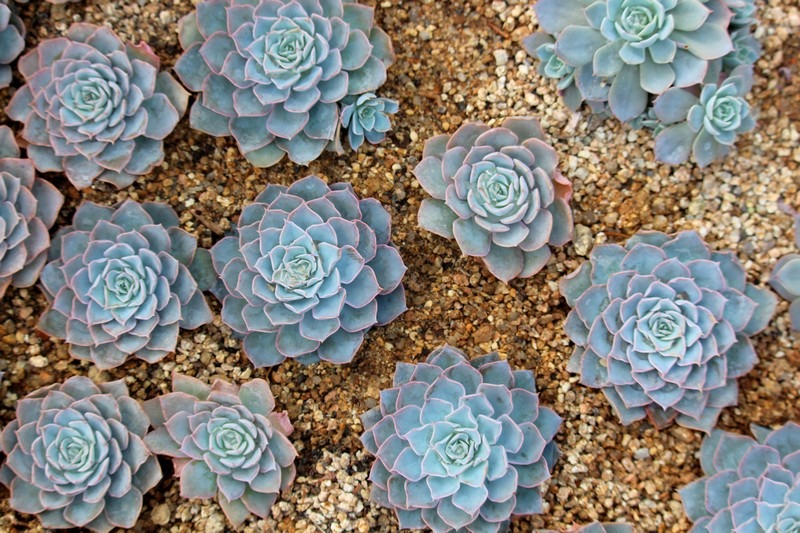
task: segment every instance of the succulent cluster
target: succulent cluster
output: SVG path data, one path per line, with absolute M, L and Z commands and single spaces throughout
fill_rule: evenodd
M 735 67 L 728 78 L 718 84 L 712 83 L 704 85 L 699 97 L 687 89 L 672 88 L 657 98 L 654 105 L 655 114 L 662 128 L 655 138 L 655 155 L 661 161 L 672 164 L 678 164 L 687 160 L 690 154 L 699 166 L 703 167 L 729 153 L 738 135 L 752 130 L 755 126 L 755 121 L 745 97 L 752 87 L 752 66 Z
M 20 287 L 30 287 L 36 282 L 47 258 L 47 251 L 50 246 L 49 228 L 54 224 L 64 200 L 63 195 L 50 183 L 35 176 L 34 164 L 29 160 L 19 158 L 20 154 L 12 132 L 7 126 L 0 126 L 0 298 L 2 298 L 9 286 Z
M 550 476 L 550 471 L 559 454 L 553 438 L 562 421 L 553 411 L 540 405 L 532 372 L 525 370 L 512 371 L 508 363 L 493 353 L 468 361 L 462 352 L 449 346 L 443 346 L 433 351 L 423 364 L 398 363 L 392 388 L 380 392 L 380 405 L 361 416 L 365 431 L 361 439 L 367 450 L 376 457 L 370 473 L 372 501 L 395 510 L 401 528 L 417 529 L 430 528 L 436 533 L 460 531 L 474 533 L 497 532 L 506 527 L 511 516 L 542 512 L 541 486 Z
M 8 87 L 12 78 L 12 71 L 11 64 L 16 60 L 20 53 L 24 50 L 25 44 L 24 40 L 26 31 L 23 21 L 14 13 L 8 4 L 8 0 L 0 0 L 0 88 Z
M 146 174 L 163 161 L 163 139 L 172 132 L 188 105 L 188 94 L 169 73 L 159 71 L 160 61 L 147 44 L 131 45 L 125 43 L 109 28 L 80 23 L 71 26 L 64 37 L 45 40 L 19 60 L 18 66 L 27 83 L 14 94 L 7 111 L 10 118 L 24 123 L 22 135 L 28 144 L 28 154 L 40 172 L 64 172 L 76 188 L 87 188 L 96 180 L 109 182 L 120 188 L 128 186 L 140 175 Z
M 710 432 L 724 406 L 736 405 L 738 393 L 737 379 L 752 369 L 758 358 L 748 337 L 764 329 L 774 313 L 776 298 L 772 293 L 746 282 L 744 269 L 732 252 L 712 252 L 695 231 L 685 231 L 673 237 L 659 232 L 640 232 L 623 245 L 611 244 L 597 246 L 578 270 L 561 280 L 561 291 L 572 309 L 563 327 L 576 346 L 567 370 L 581 375 L 581 383 L 604 392 L 624 425 L 648 416 L 657 427 L 665 427 L 674 421 L 683 426 Z
M 0 481 L 11 489 L 9 504 L 16 511 L 38 515 L 43 527 L 55 529 L 83 527 L 96 532 L 105 533 L 116 527 L 127 528 L 133 527 L 141 511 L 143 495 L 158 483 L 162 475 L 157 459 L 148 449 L 143 439 L 149 426 L 148 419 L 138 402 L 129 397 L 127 388 L 122 380 L 96 385 L 86 377 L 72 377 L 63 383 L 49 386 L 35 391 L 17 403 L 15 419 L 4 428 L 0 442 L 6 459 L 0 470 Z
M 374 199 L 358 200 L 349 184 L 327 185 L 316 176 L 309 176 L 288 187 L 270 184 L 241 214 L 234 234 L 221 240 L 211 250 L 214 266 L 221 279 L 214 292 L 223 303 L 222 320 L 237 333 L 244 336 L 243 347 L 245 354 L 256 367 L 277 365 L 289 357 L 307 365 L 322 360 L 339 364 L 351 361 L 371 326 L 388 323 L 405 311 L 405 294 L 401 282 L 406 268 L 398 251 L 391 243 L 390 214 Z
M 500 127 L 492 128 L 483 124 L 468 123 L 462 126 L 452 135 L 439 135 L 426 141 L 422 159 L 413 172 L 422 187 L 433 197 L 424 199 L 419 210 L 418 220 L 421 227 L 436 234 L 450 239 L 454 238 L 465 255 L 481 258 L 491 273 L 505 282 L 517 277 L 531 277 L 545 266 L 551 255 L 550 246 L 562 246 L 571 240 L 573 232 L 572 213 L 568 203 L 572 193 L 572 185 L 558 170 L 556 152 L 546 141 L 538 120 L 531 118 L 506 118 Z
M 306 164 L 318 157 L 328 145 L 336 146 L 342 122 L 342 104 L 346 97 L 356 98 L 376 91 L 386 80 L 386 69 L 395 60 L 390 38 L 374 24 L 374 9 L 349 0 L 205 0 L 179 23 L 180 41 L 185 51 L 174 68 L 190 91 L 202 93 L 193 105 L 190 116 L 191 126 L 214 136 L 233 136 L 244 156 L 255 166 L 268 167 L 280 161 L 285 154 L 295 163 Z
M 715 429 L 703 442 L 700 452 L 701 465 L 706 476 L 679 490 L 687 516 L 694 522 L 691 532 L 733 533 L 758 532 L 794 532 L 800 530 L 800 426 L 790 422 L 776 431 L 753 425 L 752 429 L 756 439 Z
M 738 79 L 747 76 L 736 68 L 752 66 L 761 54 L 761 46 L 752 34 L 755 6 L 752 0 L 539 0 L 535 7 L 541 31 L 522 40 L 526 51 L 540 61 L 538 70 L 541 75 L 558 80 L 558 88 L 570 109 L 577 110 L 585 100 L 595 114 L 609 112 L 622 121 L 655 130 L 662 146 L 656 150 L 656 159 L 673 164 L 685 161 L 689 155 L 685 147 L 689 146 L 698 164 L 704 167 L 712 160 L 727 154 L 736 135 L 752 129 L 755 123 L 743 98 L 753 82 Z M 660 133 L 666 126 L 681 122 L 681 127 Z M 702 96 L 694 102 L 687 102 L 702 90 Z M 690 117 L 687 112 L 694 104 L 699 106 Z M 736 100 L 735 106 L 720 102 Z M 702 123 L 704 116 L 710 117 L 705 127 Z M 738 80 L 726 85 L 729 76 Z
M 790 302 L 790 306 L 789 311 L 792 327 L 795 331 L 800 331 L 800 253 L 786 255 L 777 262 L 770 276 L 770 284 L 779 295 Z M 794 229 L 796 246 L 800 249 L 800 215 L 795 215 L 795 220 Z
M 208 250 L 197 249 L 196 238 L 180 228 L 177 216 L 169 205 L 150 202 L 141 204 L 128 200 L 114 209 L 85 201 L 76 211 L 72 225 L 58 230 L 50 249 L 50 261 L 41 273 L 42 287 L 50 303 L 39 323 L 39 328 L 49 335 L 66 340 L 73 358 L 92 361 L 102 370 L 122 365 L 131 355 L 153 363 L 175 350 L 179 328 L 193 329 L 211 321 L 212 315 L 201 291 L 213 284 L 215 277 Z
M 173 374 L 173 392 L 145 402 L 144 407 L 154 429 L 145 439 L 147 446 L 155 453 L 171 457 L 175 468 L 175 475 L 180 478 L 180 493 L 183 498 L 216 499 L 229 520 L 238 528 L 251 513 L 266 519 L 280 491 L 288 488 L 294 480 L 296 450 L 287 437 L 294 430 L 286 413 L 274 412 L 275 404 L 268 382 L 257 378 L 239 387 L 218 379 L 210 387 L 194 378 L 178 374 Z

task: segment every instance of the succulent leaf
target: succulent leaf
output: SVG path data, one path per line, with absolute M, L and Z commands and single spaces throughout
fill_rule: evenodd
M 789 311 L 792 329 L 800 332 L 800 254 L 788 254 L 780 259 L 776 264 L 771 274 L 769 282 L 775 291 L 782 297 L 790 302 L 790 306 Z M 794 227 L 796 244 L 800 249 L 800 215 L 795 215 L 795 223 Z

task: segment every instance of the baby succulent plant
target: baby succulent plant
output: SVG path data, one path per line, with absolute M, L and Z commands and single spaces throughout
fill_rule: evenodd
M 196 248 L 196 238 L 180 228 L 177 214 L 166 204 L 150 202 L 140 203 L 129 200 L 112 209 L 86 201 L 76 210 L 72 225 L 61 229 L 53 239 L 49 260 L 41 275 L 42 288 L 50 303 L 37 326 L 44 332 L 69 343 L 70 354 L 77 359 L 92 361 L 100 369 L 116 368 L 133 355 L 153 364 L 175 350 L 179 328 L 193 329 L 211 321 L 212 315 L 202 292 L 214 283 L 215 276 L 208 251 Z
M 655 156 L 661 161 L 672 164 L 682 163 L 691 156 L 699 166 L 703 167 L 727 155 L 738 136 L 755 128 L 755 121 L 745 97 L 753 86 L 752 67 L 742 66 L 734 69 L 726 79 L 718 84 L 708 84 L 703 87 L 699 97 L 687 90 L 675 88 L 668 90 L 655 101 L 654 111 L 664 128 L 655 138 Z
M 772 430 L 754 425 L 750 426 L 756 439 L 715 429 L 703 442 L 700 452 L 700 461 L 705 476 L 691 483 L 679 491 L 687 515 L 694 523 L 690 533 L 796 532 L 800 529 L 800 426 L 790 421 L 780 429 Z
M 398 363 L 392 388 L 380 392 L 380 405 L 361 416 L 365 431 L 360 440 L 375 458 L 370 474 L 372 500 L 396 511 L 400 528 L 417 529 L 429 528 L 436 533 L 455 532 L 485 533 L 505 530 L 512 515 L 526 515 L 542 512 L 542 487 L 560 453 L 553 439 L 562 421 L 552 410 L 539 404 L 533 373 L 527 370 L 512 371 L 507 361 L 501 360 L 496 352 L 469 361 L 461 351 L 446 345 L 433 351 L 423 364 Z
M 336 141 L 340 130 L 341 103 L 346 96 L 355 97 L 376 91 L 386 80 L 386 70 L 395 60 L 390 38 L 374 24 L 374 9 L 349 0 L 205 0 L 179 23 L 180 41 L 185 51 L 174 68 L 189 90 L 202 93 L 193 105 L 190 116 L 192 127 L 218 137 L 232 135 L 244 156 L 255 166 L 266 167 L 276 164 L 286 155 L 296 163 L 307 164 L 318 157 L 329 144 Z
M 342 125 L 347 131 L 347 137 L 349 144 L 353 150 L 357 150 L 365 140 L 371 144 L 377 144 L 385 140 L 386 134 L 391 128 L 390 115 L 397 113 L 399 107 L 396 101 L 385 98 L 378 97 L 373 93 L 368 93 L 355 97 L 346 97 L 343 101 L 343 106 L 341 118 Z
M 8 87 L 12 78 L 12 64 L 25 48 L 25 41 L 24 41 L 26 30 L 23 22 L 10 7 L 8 0 L 0 0 L 0 88 Z
M 7 109 L 8 116 L 25 124 L 21 136 L 28 142 L 27 153 L 40 172 L 64 172 L 77 189 L 89 187 L 96 180 L 108 182 L 119 188 L 126 187 L 161 163 L 164 156 L 163 141 L 173 130 L 188 105 L 188 94 L 169 73 L 159 71 L 160 60 L 144 42 L 136 46 L 124 43 L 110 28 L 81 23 L 71 25 L 65 36 L 45 40 L 19 60 L 18 67 L 27 82 L 14 95 Z
M 557 88 L 564 99 L 565 104 L 571 111 L 577 111 L 585 100 L 575 83 L 575 68 L 563 62 L 555 52 L 555 40 L 548 34 L 544 32 L 537 32 L 523 39 L 523 45 L 527 53 L 539 60 L 537 70 L 539 74 L 545 77 L 558 80 Z
M 7 502 L 15 511 L 37 515 L 43 527 L 49 529 L 82 528 L 95 532 L 104 533 L 116 528 L 132 528 L 142 509 L 143 495 L 156 485 L 163 475 L 158 462 L 143 441 L 150 423 L 140 404 L 129 396 L 123 380 L 98 384 L 85 377 L 75 376 L 64 382 L 39 389 L 19 401 L 16 408 L 16 418 L 4 428 L 0 442 L 6 458 L 0 470 L 0 481 L 10 488 L 11 495 Z
M 564 64 L 574 68 L 575 82 L 584 99 L 590 101 L 608 101 L 611 112 L 621 121 L 629 122 L 645 112 L 649 103 L 649 95 L 658 95 L 673 87 L 688 87 L 702 83 L 710 61 L 721 58 L 734 49 L 727 29 L 733 13 L 721 2 L 705 2 L 699 0 L 539 0 L 534 7 L 542 30 L 556 39 L 554 51 Z
M 425 142 L 423 158 L 413 171 L 421 186 L 433 197 L 424 199 L 419 210 L 418 221 L 422 228 L 449 239 L 454 238 L 465 255 L 481 258 L 491 273 L 506 282 L 517 277 L 530 277 L 543 269 L 551 255 L 550 246 L 562 246 L 571 240 L 573 232 L 572 213 L 568 203 L 572 193 L 572 185 L 557 169 L 557 153 L 546 141 L 538 119 L 517 117 L 505 119 L 500 127 L 491 128 L 481 123 L 464 124 L 452 135 L 438 135 Z
M 376 199 L 357 199 L 351 185 L 342 183 L 329 186 L 315 176 L 309 176 L 288 187 L 270 184 L 252 203 L 243 209 L 233 235 L 225 237 L 211 249 L 214 267 L 221 279 L 215 286 L 215 293 L 223 303 L 222 320 L 243 338 L 244 353 L 256 367 L 274 366 L 289 357 L 307 365 L 321 360 L 340 364 L 350 362 L 371 326 L 388 324 L 406 310 L 402 281 L 406 268 L 400 255 L 391 242 L 390 216 Z
M 771 274 L 769 282 L 773 289 L 781 296 L 790 302 L 789 313 L 793 330 L 800 331 L 800 254 L 789 254 L 780 259 L 776 264 Z M 796 245 L 800 250 L 800 215 L 795 215 L 795 223 L 794 228 Z
M 280 491 L 288 489 L 294 481 L 296 450 L 287 437 L 294 429 L 285 412 L 275 412 L 274 398 L 266 381 L 256 378 L 240 387 L 218 379 L 210 386 L 194 378 L 173 373 L 173 392 L 145 402 L 144 407 L 155 429 L 144 440 L 152 452 L 172 458 L 176 476 L 180 478 L 180 495 L 185 498 L 216 499 L 230 522 L 238 528 L 251 513 L 266 519 Z
M 50 246 L 49 230 L 54 223 L 63 203 L 64 197 L 52 184 L 35 176 L 34 164 L 29 159 L 22 159 L 12 131 L 6 126 L 0 126 L 0 299 L 9 287 L 30 287 L 36 282 L 47 259 L 47 251 Z
M 658 232 L 642 231 L 624 243 L 595 246 L 588 261 L 560 282 L 561 292 L 572 307 L 565 324 L 565 331 L 577 346 L 568 364 L 568 371 L 580 374 L 582 384 L 603 391 L 624 425 L 647 417 L 660 429 L 674 422 L 685 427 L 711 432 L 723 407 L 736 405 L 738 393 L 737 379 L 751 370 L 758 359 L 749 338 L 766 327 L 776 307 L 776 296 L 747 282 L 744 269 L 733 252 L 712 252 L 695 231 L 687 231 L 671 236 Z

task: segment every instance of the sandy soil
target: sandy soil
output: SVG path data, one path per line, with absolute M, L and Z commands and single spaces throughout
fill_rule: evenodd
M 379 390 L 389 386 L 396 361 L 418 362 L 445 341 L 474 356 L 497 349 L 516 367 L 534 370 L 543 401 L 566 419 L 558 436 L 563 455 L 550 481 L 544 515 L 515 520 L 511 530 L 560 529 L 597 519 L 629 521 L 645 532 L 684 532 L 690 527 L 675 490 L 701 475 L 697 456 L 702 434 L 678 427 L 659 432 L 645 422 L 621 427 L 600 392 L 583 387 L 564 369 L 572 348 L 561 328 L 568 309 L 558 292 L 557 279 L 576 268 L 594 244 L 621 241 L 640 229 L 699 230 L 713 247 L 733 249 L 746 266 L 750 281 L 763 285 L 776 258 L 794 250 L 790 218 L 778 210 L 778 201 L 800 209 L 800 155 L 798 123 L 800 116 L 800 8 L 797 0 L 771 0 L 761 4 L 757 34 L 765 48 L 752 98 L 760 116 L 757 131 L 742 138 L 730 159 L 701 170 L 690 164 L 671 167 L 654 162 L 652 138 L 616 123 L 568 113 L 557 97 L 554 84 L 540 77 L 518 42 L 536 28 L 531 2 L 523 0 L 367 0 L 393 40 L 398 57 L 382 93 L 401 102 L 394 130 L 385 144 L 338 157 L 329 153 L 306 169 L 287 162 L 269 169 L 254 169 L 239 155 L 233 139 L 216 139 L 190 129 L 186 117 L 167 141 L 165 164 L 122 192 L 103 184 L 79 194 L 61 175 L 46 175 L 69 197 L 57 224 L 67 224 L 81 198 L 109 205 L 125 198 L 166 201 L 178 211 L 184 228 L 196 234 L 203 246 L 211 246 L 266 183 L 288 183 L 312 173 L 333 182 L 350 181 L 359 195 L 375 197 L 392 213 L 394 238 L 409 268 L 405 280 L 410 310 L 387 327 L 373 329 L 352 364 L 303 367 L 290 361 L 274 369 L 253 369 L 218 316 L 211 325 L 181 335 L 178 353 L 153 366 L 135 359 L 108 373 L 70 359 L 65 345 L 39 334 L 34 327 L 46 301 L 38 289 L 10 290 L 0 307 L 0 370 L 4 370 L 0 422 L 12 420 L 14 401 L 37 388 L 80 373 L 96 380 L 125 379 L 134 397 L 142 399 L 168 391 L 170 373 L 177 370 L 209 381 L 218 376 L 238 383 L 256 377 L 269 379 L 279 407 L 287 410 L 296 427 L 292 439 L 300 454 L 295 485 L 273 509 L 270 520 L 249 520 L 244 530 L 289 532 L 396 531 L 393 513 L 368 503 L 368 474 L 371 461 L 359 443 L 361 413 L 376 404 Z M 561 157 L 561 170 L 575 183 L 576 242 L 556 252 L 545 270 L 535 277 L 506 284 L 497 281 L 475 260 L 461 256 L 456 244 L 416 228 L 416 214 L 424 193 L 411 174 L 428 136 L 454 132 L 463 122 L 480 120 L 492 124 L 515 115 L 538 115 Z M 177 19 L 193 10 L 192 0 L 91 0 L 55 7 L 40 0 L 19 8 L 29 28 L 28 46 L 63 33 L 73 20 L 109 25 L 127 40 L 147 40 L 169 68 L 181 52 L 176 35 Z M 755 370 L 741 381 L 740 406 L 724 410 L 719 426 L 745 433 L 751 423 L 773 426 L 799 419 L 800 335 L 791 335 L 784 301 L 771 327 L 754 339 L 761 359 Z M 216 503 L 181 500 L 176 480 L 168 477 L 147 497 L 136 531 L 219 532 L 230 529 Z M 0 531 L 40 531 L 37 519 L 10 511 L 5 489 L 0 489 Z M 11 89 L 0 92 L 0 105 L 6 105 Z

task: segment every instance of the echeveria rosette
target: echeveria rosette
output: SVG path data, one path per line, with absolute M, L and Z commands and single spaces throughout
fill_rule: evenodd
M 558 80 L 557 88 L 564 99 L 565 104 L 571 111 L 577 111 L 583 102 L 583 97 L 575 82 L 575 68 L 564 63 L 555 53 L 555 41 L 551 36 L 543 32 L 537 32 L 523 39 L 523 45 L 526 51 L 530 56 L 535 57 L 539 60 L 537 70 L 539 74 L 548 78 Z
M 719 84 L 708 84 L 703 87 L 699 97 L 687 90 L 672 88 L 656 99 L 654 106 L 655 113 L 661 123 L 666 126 L 655 138 L 655 155 L 658 160 L 671 164 L 680 164 L 691 156 L 698 165 L 703 167 L 715 160 L 725 157 L 730 151 L 738 135 L 751 131 L 755 126 L 755 121 L 746 97 L 753 85 L 752 68 L 748 66 L 741 66 L 734 69 L 729 76 Z
M 757 15 L 757 9 L 755 0 L 724 0 L 726 4 L 733 14 L 730 24 L 732 29 L 738 29 L 751 26 L 757 22 L 756 13 Z
M 37 515 L 43 527 L 50 529 L 86 528 L 91 531 L 105 533 L 116 527 L 133 528 L 141 511 L 143 495 L 156 485 L 162 476 L 157 458 L 148 449 L 143 440 L 149 426 L 148 418 L 139 403 L 130 397 L 124 380 L 95 384 L 88 378 L 75 376 L 64 382 L 39 389 L 19 401 L 16 408 L 16 419 L 6 426 L 0 439 L 6 458 L 0 472 L 0 481 L 11 489 L 9 504 L 15 511 Z
M 385 140 L 386 134 L 391 128 L 391 120 L 389 116 L 398 112 L 399 107 L 397 101 L 377 96 L 373 93 L 367 93 L 356 97 L 347 97 L 342 101 L 343 107 L 341 117 L 342 128 L 346 129 L 348 142 L 353 150 L 357 150 L 365 140 L 371 144 L 377 144 Z
M 8 0 L 0 0 L 0 89 L 8 87 L 12 78 L 12 67 L 11 65 L 25 48 L 25 39 L 26 30 L 23 21 L 12 10 L 8 4 Z
M 372 500 L 396 511 L 401 528 L 417 529 L 430 528 L 436 533 L 455 532 L 488 533 L 506 529 L 512 515 L 527 515 L 542 512 L 542 487 L 559 455 L 554 438 L 562 420 L 550 409 L 540 405 L 532 372 L 527 370 L 512 371 L 507 361 L 501 360 L 496 352 L 469 361 L 461 351 L 446 345 L 433 351 L 423 364 L 398 363 L 392 388 L 380 392 L 380 405 L 361 416 L 365 431 L 360 439 L 368 451 L 376 457 L 370 473 Z
M 558 171 L 556 151 L 547 144 L 539 122 L 533 118 L 507 118 L 500 127 L 493 128 L 479 123 L 466 123 L 452 135 L 439 135 L 425 142 L 422 160 L 413 171 L 421 186 L 433 197 L 422 200 L 417 221 L 421 227 L 443 237 L 454 238 L 465 255 L 481 258 L 491 273 L 506 282 L 517 277 L 530 277 L 542 270 L 551 255 L 550 246 L 562 246 L 571 240 L 573 232 L 572 213 L 568 203 L 572 193 L 572 184 Z
M 180 493 L 183 498 L 216 499 L 229 520 L 238 528 L 251 513 L 262 518 L 268 517 L 280 491 L 288 489 L 294 481 L 296 450 L 287 437 L 294 430 L 285 412 L 275 412 L 274 398 L 266 381 L 256 378 L 240 387 L 218 379 L 210 386 L 194 378 L 178 374 L 173 374 L 173 392 L 145 402 L 144 406 L 154 430 L 146 436 L 145 442 L 154 453 L 172 458 L 176 477 L 180 477 Z
M 649 94 L 658 95 L 673 87 L 687 87 L 702 83 L 710 61 L 723 57 L 734 49 L 727 31 L 732 12 L 719 0 L 598 0 L 593 3 L 587 0 L 540 0 L 534 5 L 540 26 L 547 34 L 557 36 L 555 51 L 564 63 L 575 68 L 575 81 L 586 101 L 608 101 L 611 112 L 620 120 L 628 122 L 643 114 L 649 103 Z
M 214 266 L 221 279 L 214 292 L 223 303 L 222 320 L 243 338 L 244 353 L 256 367 L 274 366 L 289 357 L 307 365 L 321 360 L 339 364 L 350 363 L 371 326 L 388 324 L 406 310 L 404 289 L 401 283 L 406 268 L 399 253 L 391 242 L 391 222 L 388 212 L 374 199 L 357 199 L 351 185 L 343 183 L 328 185 L 315 176 L 309 176 L 288 187 L 270 184 L 241 214 L 234 234 L 223 239 L 211 249 Z
M 762 52 L 762 46 L 752 33 L 749 27 L 744 27 L 731 32 L 731 36 L 734 47 L 734 50 L 723 58 L 723 66 L 726 72 L 730 73 L 738 66 L 753 66 L 761 56 Z
M 127 45 L 109 28 L 80 23 L 71 25 L 65 36 L 43 41 L 19 60 L 18 67 L 27 82 L 14 95 L 7 109 L 8 116 L 25 124 L 21 135 L 28 143 L 27 152 L 40 172 L 64 172 L 76 188 L 87 188 L 96 180 L 109 182 L 119 188 L 126 187 L 161 163 L 164 157 L 163 141 L 173 130 L 188 105 L 188 94 L 169 73 L 159 72 L 160 61 L 147 44 Z
M 317 158 L 339 133 L 341 102 L 346 96 L 356 96 L 376 91 L 386 80 L 386 70 L 395 60 L 390 38 L 374 24 L 374 9 L 348 0 L 205 0 L 179 23 L 180 41 L 185 51 L 174 68 L 190 91 L 203 93 L 193 105 L 190 116 L 191 126 L 214 136 L 233 136 L 244 156 L 256 167 L 273 166 L 286 155 L 296 163 L 307 164 Z
M 800 254 L 788 254 L 780 259 L 776 264 L 771 274 L 769 282 L 773 289 L 782 297 L 790 302 L 789 313 L 793 330 L 800 331 Z M 800 215 L 796 215 L 794 229 L 797 247 L 800 248 Z
M 36 177 L 33 163 L 27 159 L 22 159 L 12 131 L 6 126 L 0 126 L 0 299 L 9 287 L 30 287 L 36 282 L 47 259 L 47 251 L 50 246 L 49 231 L 56 219 L 64 200 L 63 196 L 51 183 Z
M 197 247 L 196 238 L 180 228 L 177 214 L 166 204 L 150 202 L 140 204 L 130 199 L 114 208 L 85 202 L 76 210 L 72 225 L 62 229 L 54 236 L 49 261 L 41 275 L 42 288 L 50 303 L 37 326 L 47 334 L 65 340 L 73 357 L 93 362 L 100 370 L 120 366 L 132 355 L 153 364 L 175 350 L 179 329 L 194 329 L 212 320 L 212 314 L 201 291 L 208 289 L 216 280 L 208 251 Z
M 800 425 L 790 422 L 776 430 L 751 425 L 755 439 L 715 429 L 703 442 L 700 452 L 701 465 L 705 476 L 679 490 L 687 516 L 694 522 L 691 532 L 728 533 L 764 532 L 791 533 L 800 530 Z
M 583 385 L 602 390 L 624 425 L 647 417 L 658 427 L 663 428 L 674 422 L 685 427 L 710 432 L 723 408 L 736 404 L 738 392 L 737 379 L 751 370 L 758 359 L 749 337 L 766 328 L 775 310 L 777 299 L 771 292 L 747 283 L 744 269 L 733 252 L 712 252 L 695 231 L 685 231 L 674 236 L 644 230 L 630 239 L 623 245 L 611 244 L 594 247 L 588 261 L 560 282 L 561 292 L 572 308 L 563 327 L 576 346 L 568 365 L 568 371 L 580 374 Z

